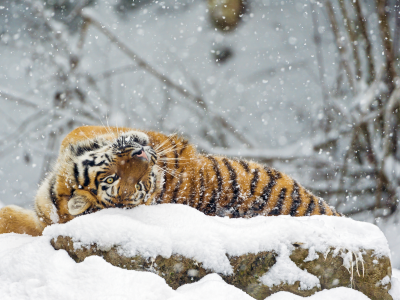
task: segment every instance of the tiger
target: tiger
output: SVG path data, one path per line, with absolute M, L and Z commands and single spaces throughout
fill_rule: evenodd
M 0 233 L 24 233 L 36 236 L 41 235 L 45 227 L 57 223 L 65 223 L 76 217 L 108 208 L 133 208 L 139 205 L 152 205 L 168 203 L 176 203 L 191 206 L 207 215 L 234 218 L 249 218 L 257 216 L 276 216 L 280 215 L 301 216 L 321 215 L 341 216 L 322 199 L 314 195 L 289 176 L 275 169 L 256 162 L 215 155 L 199 153 L 194 145 L 190 144 L 188 140 L 175 134 L 167 135 L 160 132 L 104 126 L 83 126 L 72 131 L 62 141 L 58 158 L 53 168 L 39 186 L 34 203 L 34 211 L 12 205 L 4 207 L 0 210 Z

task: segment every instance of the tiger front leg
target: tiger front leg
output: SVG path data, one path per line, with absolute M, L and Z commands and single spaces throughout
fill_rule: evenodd
M 153 172 L 151 172 L 149 177 L 148 177 L 146 181 L 141 181 L 137 183 L 135 187 L 136 191 L 133 197 L 135 205 L 139 205 L 141 202 L 146 203 L 149 198 L 150 198 L 154 191 L 156 186 L 156 178 Z
M 10 205 L 0 209 L 0 234 L 5 233 L 11 233 L 28 234 L 33 236 L 37 236 L 41 235 L 43 230 L 45 226 L 39 219 L 34 211 L 28 210 L 14 205 Z
M 132 198 L 133 201 L 131 202 L 135 205 L 139 205 L 141 202 L 145 202 L 146 198 L 146 194 L 145 187 L 142 182 L 139 182 L 139 183 L 135 185 L 136 191 L 134 194 Z

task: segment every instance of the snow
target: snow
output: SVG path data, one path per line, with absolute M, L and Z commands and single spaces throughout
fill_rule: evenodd
M 290 252 L 286 245 L 280 245 L 279 254 L 280 254 L 274 266 L 264 275 L 259 279 L 263 284 L 271 287 L 283 283 L 287 283 L 292 285 L 301 278 L 300 287 L 301 290 L 308 290 L 313 288 L 316 286 L 320 287 L 320 283 L 318 278 L 316 276 L 309 273 L 305 270 L 302 270 L 296 266 L 294 262 L 289 258 Z
M 65 224 L 56 224 L 45 229 L 43 235 L 52 238 L 60 235 L 72 237 L 76 241 L 80 241 L 75 246 L 82 246 L 96 243 L 104 249 L 118 244 L 120 253 L 130 257 L 139 253 L 145 257 L 153 257 L 157 255 L 168 257 L 174 253 L 193 258 L 198 261 L 203 263 L 205 267 L 224 274 L 232 274 L 232 268 L 225 254 L 234 256 L 249 253 L 257 253 L 261 251 L 269 251 L 286 252 L 282 249 L 292 249 L 292 244 L 301 242 L 305 248 L 314 247 L 315 251 L 325 253 L 330 247 L 357 252 L 363 249 L 373 249 L 378 256 L 382 255 L 391 256 L 386 239 L 377 226 L 368 223 L 360 222 L 347 218 L 340 218 L 324 216 L 317 216 L 294 218 L 289 216 L 269 217 L 257 217 L 249 219 L 233 219 L 207 216 L 200 212 L 188 206 L 175 204 L 165 204 L 154 206 L 139 206 L 132 210 L 109 209 L 77 218 Z
M 398 269 L 392 269 L 391 288 L 391 289 L 389 292 L 389 293 L 393 298 L 393 300 L 400 300 L 400 270 Z
M 0 238 L 0 289 L 0 298 L 5 300 L 12 299 L 86 299 L 134 299 L 167 300 L 201 299 L 218 300 L 228 299 L 249 300 L 254 299 L 232 285 L 225 283 L 219 275 L 215 274 L 207 275 L 198 282 L 181 286 L 175 291 L 166 284 L 164 279 L 152 273 L 121 269 L 113 266 L 97 256 L 88 257 L 81 263 L 75 263 L 64 250 L 56 251 L 49 245 L 49 237 L 32 237 L 27 235 L 9 234 L 2 234 Z M 312 300 L 335 299 L 369 299 L 358 292 L 344 287 L 327 291 L 320 292 L 311 297 Z M 281 292 L 266 299 L 298 299 L 300 298 L 291 294 Z M 344 298 L 345 295 L 351 295 L 352 298 Z M 333 298 L 341 296 L 343 298 Z
M 357 291 L 347 288 L 342 287 L 338 287 L 330 290 L 325 290 L 317 293 L 309 297 L 304 298 L 287 292 L 280 292 L 273 295 L 267 298 L 269 300 L 298 300 L 302 299 L 317 300 L 366 300 L 371 299 L 363 294 Z
M 140 254 L 144 256 L 151 257 L 159 254 L 167 257 L 174 253 L 181 254 L 193 258 L 218 272 L 227 273 L 232 271 L 224 253 L 234 255 L 275 249 L 279 255 L 276 265 L 270 271 L 277 275 L 269 279 L 287 281 L 297 280 L 293 276 L 301 277 L 304 289 L 309 288 L 308 284 L 317 285 L 317 278 L 289 264 L 287 260 L 293 242 L 301 242 L 317 251 L 331 247 L 344 247 L 353 251 L 364 248 L 373 249 L 379 255 L 389 255 L 387 243 L 383 235 L 376 226 L 344 218 L 320 216 L 293 218 L 283 216 L 275 217 L 258 217 L 250 219 L 231 219 L 206 216 L 194 209 L 183 205 L 173 204 L 174 205 L 140 206 L 131 210 L 109 209 L 77 218 L 65 224 L 58 224 L 47 227 L 42 237 L 32 237 L 27 235 L 9 234 L 0 234 L 0 299 L 163 299 L 248 299 L 254 299 L 234 286 L 225 283 L 219 275 L 211 274 L 194 283 L 181 286 L 175 291 L 166 284 L 165 280 L 153 273 L 121 269 L 106 262 L 100 257 L 94 256 L 88 257 L 81 263 L 75 263 L 64 250 L 57 251 L 53 249 L 49 242 L 51 238 L 60 235 L 71 235 L 76 241 L 76 248 L 96 241 L 103 248 L 119 245 L 121 253 L 128 255 Z M 316 300 L 329 299 L 369 299 L 358 291 L 342 287 L 326 291 L 322 291 L 306 299 Z M 287 292 L 280 292 L 267 298 L 269 300 L 303 299 Z M 394 270 L 397 278 L 392 281 L 392 294 L 400 291 L 400 271 Z M 261 280 L 269 280 L 265 274 Z

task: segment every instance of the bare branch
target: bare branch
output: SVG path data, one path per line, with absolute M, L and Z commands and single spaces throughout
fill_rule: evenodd
M 376 0 L 377 4 L 377 8 L 379 23 L 380 34 L 381 36 L 384 53 L 386 61 L 386 74 L 387 76 L 386 81 L 389 91 L 389 95 L 393 91 L 394 87 L 394 78 L 396 77 L 396 73 L 394 63 L 393 51 L 392 46 L 392 41 L 391 37 L 389 24 L 388 15 L 385 8 L 387 5 L 387 0 Z
M 326 6 L 329 18 L 331 24 L 331 28 L 334 35 L 337 47 L 340 57 L 340 62 L 346 74 L 350 88 L 353 94 L 355 93 L 355 89 L 354 84 L 353 75 L 348 62 L 348 58 L 346 57 L 347 53 L 347 50 L 345 46 L 342 42 L 338 24 L 336 19 L 334 10 L 331 1 L 327 0 L 326 2 Z
M 29 107 L 38 108 L 39 106 L 33 102 L 32 102 L 29 100 L 25 99 L 18 95 L 16 95 L 12 92 L 8 91 L 6 91 L 6 89 L 0 87 L 0 97 L 4 98 L 4 99 L 13 101 L 17 103 L 17 104 L 21 104 Z
M 368 64 L 368 72 L 367 83 L 370 84 L 375 80 L 375 72 L 374 57 L 372 51 L 373 50 L 369 37 L 367 29 L 367 21 L 362 12 L 361 6 L 360 4 L 360 0 L 354 0 L 350 2 L 352 2 L 355 8 L 356 12 L 356 17 L 357 17 L 361 32 L 362 35 L 366 44 L 365 51 Z
M 137 70 L 136 65 L 132 64 L 130 65 L 124 66 L 117 68 L 115 68 L 105 71 L 94 76 L 95 79 L 100 81 L 108 78 L 112 76 L 118 75 Z
M 356 79 L 359 80 L 361 79 L 362 73 L 360 60 L 357 47 L 356 35 L 350 25 L 350 20 L 348 16 L 346 6 L 344 0 L 339 0 L 339 4 L 342 14 L 344 23 L 350 42 L 353 53 L 353 56 L 355 65 Z
M 395 4 L 394 14 L 395 22 L 394 36 L 393 45 L 393 55 L 395 59 L 396 59 L 399 53 L 400 41 L 400 5 L 399 1 L 396 1 Z

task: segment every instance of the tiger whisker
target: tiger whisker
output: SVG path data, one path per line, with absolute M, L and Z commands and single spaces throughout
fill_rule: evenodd
M 108 122 L 108 118 L 106 113 L 106 120 L 107 126 L 109 129 L 111 134 L 115 137 L 116 137 L 115 133 L 113 132 L 112 131 L 110 126 Z
M 81 129 L 81 133 L 89 140 L 90 139 Z
M 165 169 L 157 165 L 154 165 L 160 169 L 158 170 L 162 170 L 161 171 L 166 173 L 170 175 L 175 178 L 178 178 L 176 176 L 169 171 L 168 171 Z
M 176 149 L 169 149 L 162 151 L 156 154 L 163 155 L 170 153 L 174 151 L 176 151 Z
M 162 149 L 163 150 L 159 152 L 161 152 L 168 151 L 172 149 L 175 149 L 177 145 L 171 145 L 173 146 L 168 147 L 170 148 Z M 157 150 L 156 150 L 157 152 L 159 151 Z
M 165 157 L 161 157 L 160 160 L 193 160 L 190 158 L 178 158 L 180 157 L 176 158 L 171 158 Z
M 166 139 L 165 141 L 158 145 L 155 149 L 156 150 L 160 149 L 168 140 Z
M 109 125 L 108 127 L 104 125 L 103 121 L 102 121 L 100 117 L 99 119 L 102 124 L 104 128 L 105 126 L 105 128 L 110 135 L 114 135 L 113 134 L 111 131 Z M 107 119 L 107 116 L 106 117 Z

